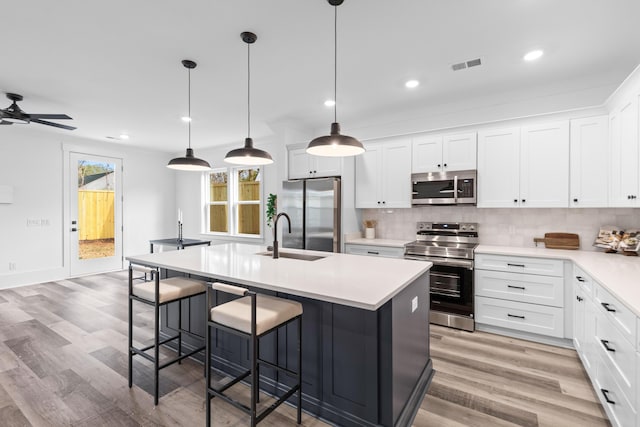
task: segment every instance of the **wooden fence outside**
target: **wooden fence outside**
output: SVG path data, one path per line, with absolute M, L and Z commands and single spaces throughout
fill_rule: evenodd
M 78 190 L 78 216 L 79 240 L 114 239 L 115 221 L 114 191 L 106 190 Z
M 245 234 L 260 234 L 260 210 L 259 205 L 240 205 L 238 212 L 238 232 Z M 210 207 L 210 219 L 209 230 L 219 232 L 228 232 L 227 221 L 228 210 L 226 205 L 214 205 Z M 260 181 L 247 181 L 239 183 L 239 195 L 238 200 L 243 201 L 260 200 Z M 210 184 L 210 201 L 228 201 L 227 188 L 227 184 L 223 183 Z

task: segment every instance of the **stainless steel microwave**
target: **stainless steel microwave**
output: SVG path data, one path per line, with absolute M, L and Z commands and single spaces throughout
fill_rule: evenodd
M 444 205 L 467 204 L 476 204 L 476 193 L 477 173 L 474 169 L 464 171 L 453 171 L 429 173 L 412 174 L 412 205 Z

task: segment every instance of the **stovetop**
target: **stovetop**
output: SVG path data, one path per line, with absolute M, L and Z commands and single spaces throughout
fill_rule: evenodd
M 405 246 L 405 254 L 411 256 L 431 256 L 449 258 L 474 259 L 473 251 L 478 244 L 478 223 L 446 223 L 418 222 L 416 228 L 417 228 L 416 241 L 410 243 Z

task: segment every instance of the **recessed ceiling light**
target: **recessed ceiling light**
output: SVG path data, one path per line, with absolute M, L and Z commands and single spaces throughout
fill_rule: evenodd
M 181 117 L 181 119 L 183 122 L 191 122 L 192 118 L 188 116 L 185 116 Z
M 120 134 L 119 137 L 121 140 L 127 140 L 129 139 L 129 135 L 125 134 Z
M 530 52 L 529 52 L 525 55 L 523 59 L 526 61 L 533 61 L 538 59 L 543 56 L 543 53 L 545 53 L 541 50 L 535 50 Z
M 406 82 L 405 85 L 408 88 L 416 88 L 418 85 L 419 87 L 419 81 L 415 80 L 410 80 Z
M 329 99 L 324 102 L 324 105 L 327 107 L 333 107 L 335 105 L 335 101 Z

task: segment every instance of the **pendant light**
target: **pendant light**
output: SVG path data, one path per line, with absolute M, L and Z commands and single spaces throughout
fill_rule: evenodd
M 188 121 L 188 146 L 185 157 L 180 157 L 172 159 L 168 164 L 167 167 L 175 170 L 190 171 L 206 171 L 211 169 L 210 165 L 207 161 L 195 157 L 191 145 L 191 70 L 195 68 L 197 65 L 194 61 L 188 60 L 183 60 L 182 63 L 184 67 L 188 69 L 188 115 L 189 119 Z
M 329 135 L 316 138 L 311 141 L 307 147 L 306 152 L 313 155 L 332 157 L 342 157 L 358 155 L 364 153 L 365 149 L 361 142 L 350 136 L 340 134 L 340 126 L 337 120 L 337 7 L 343 3 L 343 0 L 328 0 L 328 3 L 334 7 L 334 101 L 334 121 L 331 125 L 331 130 Z
M 241 33 L 242 40 L 247 44 L 247 68 L 248 72 L 247 77 L 247 137 L 243 148 L 231 150 L 226 154 L 224 161 L 231 164 L 253 166 L 271 164 L 273 160 L 270 154 L 266 151 L 254 148 L 252 139 L 250 136 L 250 47 L 257 39 L 256 33 L 248 32 Z

